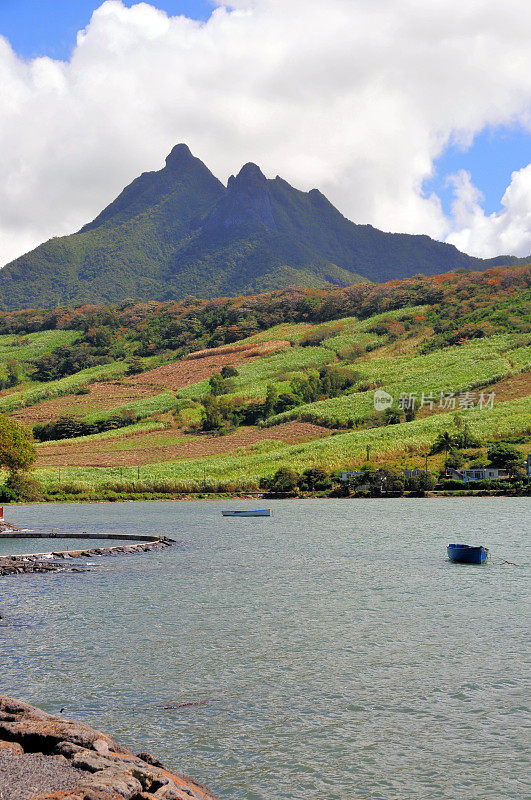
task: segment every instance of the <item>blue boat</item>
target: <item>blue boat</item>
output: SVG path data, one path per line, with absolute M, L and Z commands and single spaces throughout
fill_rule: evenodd
M 447 550 L 448 558 L 452 561 L 457 563 L 480 564 L 484 563 L 487 559 L 489 555 L 488 549 L 482 546 L 472 546 L 465 544 L 447 544 Z

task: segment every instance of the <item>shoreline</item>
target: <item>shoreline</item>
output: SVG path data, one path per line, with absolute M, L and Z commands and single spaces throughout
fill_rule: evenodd
M 279 494 L 236 492 L 194 492 L 170 494 L 166 493 L 133 494 L 129 493 L 111 497 L 72 495 L 64 495 L 55 499 L 50 498 L 38 500 L 21 500 L 4 504 L 4 508 L 32 505 L 44 505 L 90 503 L 178 502 L 183 501 L 248 500 L 312 500 L 316 499 L 347 500 L 406 499 L 436 499 L 442 497 L 458 498 L 463 497 L 489 498 L 498 497 L 516 498 L 529 497 L 531 493 L 531 488 L 524 491 L 509 492 L 505 490 L 487 489 L 455 489 L 433 490 L 427 491 L 423 494 L 407 493 L 400 495 L 369 495 L 365 493 L 354 494 L 347 496 L 332 496 L 326 493 Z
M 220 800 L 208 788 L 188 777 L 166 769 L 162 763 L 152 756 L 143 752 L 136 754 L 107 735 L 83 723 L 54 716 L 26 703 L 0 694 L 0 797 L 11 800 L 33 797 L 37 800 L 163 800 Z

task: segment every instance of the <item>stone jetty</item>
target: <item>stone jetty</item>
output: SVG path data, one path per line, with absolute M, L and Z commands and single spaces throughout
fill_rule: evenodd
M 85 549 L 39 553 L 20 554 L 0 557 L 0 576 L 28 573 L 37 573 L 65 571 L 79 572 L 84 570 L 76 565 L 69 566 L 69 559 L 88 558 L 95 556 L 123 555 L 154 551 L 169 547 L 177 543 L 174 539 L 163 536 L 158 537 L 117 534 L 70 534 L 66 533 L 56 535 L 63 538 L 104 539 L 124 539 L 129 543 L 110 547 L 97 547 Z M 14 533 L 4 532 L 0 538 L 56 538 L 53 534 Z
M 7 534 L 19 531 L 19 528 L 10 523 L 6 521 L 0 516 L 0 534 L 2 533 Z
M 166 769 L 157 759 L 146 753 L 135 754 L 107 735 L 84 724 L 54 716 L 22 702 L 0 695 L 0 797 L 4 800 L 219 800 L 207 788 L 189 778 Z

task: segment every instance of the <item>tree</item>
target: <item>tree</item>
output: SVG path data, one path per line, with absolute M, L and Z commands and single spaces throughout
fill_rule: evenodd
M 445 464 L 447 468 L 456 469 L 456 470 L 463 466 L 464 462 L 464 458 L 462 454 L 456 449 L 452 447 L 448 452 L 445 460 Z
M 209 380 L 210 393 L 217 396 L 233 391 L 235 382 L 232 378 L 226 377 L 228 378 L 223 377 L 221 373 L 214 373 Z
M 331 488 L 331 481 L 327 473 L 321 468 L 308 468 L 303 473 L 298 482 L 298 488 L 302 491 L 322 491 Z
M 469 448 L 479 447 L 481 443 L 473 434 L 468 423 L 464 423 L 462 428 L 454 438 L 454 440 L 457 446 L 464 449 Z
M 404 493 L 404 477 L 396 471 L 387 467 L 381 467 L 375 470 L 365 470 L 366 476 L 365 482 L 369 483 L 371 494 L 378 495 L 388 495 L 386 494 L 401 495 Z
M 277 403 L 278 399 L 278 393 L 276 387 L 272 384 L 267 384 L 266 396 L 263 408 L 263 415 L 265 419 L 272 415 L 275 411 L 275 407 Z
M 220 430 L 226 425 L 227 421 L 224 413 L 225 409 L 214 394 L 209 393 L 203 397 L 201 402 L 203 406 L 202 413 L 202 427 L 204 431 Z
M 281 413 L 292 409 L 296 407 L 300 404 L 300 400 L 291 393 L 289 392 L 284 392 L 279 395 L 278 400 L 275 405 L 275 413 Z
M 438 435 L 434 443 L 431 447 L 430 451 L 430 455 L 436 454 L 444 451 L 448 454 L 448 450 L 453 446 L 453 441 L 451 435 L 446 431 Z
M 36 446 L 31 432 L 17 422 L 9 418 L 4 415 L 0 415 L 0 467 L 8 469 L 10 473 L 25 472 L 29 471 L 32 467 L 36 458 Z
M 510 475 L 517 476 L 521 471 L 521 465 L 522 457 L 519 451 L 510 445 L 501 443 L 491 446 L 487 452 L 487 456 L 494 467 L 505 469 Z
M 214 373 L 209 380 L 210 393 L 215 396 L 216 396 L 226 393 L 225 380 L 219 373 Z
M 291 493 L 297 488 L 298 478 L 299 477 L 295 471 L 287 467 L 281 467 L 269 480 L 269 491 L 277 493 Z
M 406 488 L 413 494 L 419 496 L 424 496 L 426 491 L 432 490 L 436 484 L 436 478 L 432 473 L 426 472 L 420 472 L 422 473 L 412 475 L 410 478 L 406 479 Z
M 15 387 L 20 381 L 20 370 L 18 362 L 14 359 L 8 359 L 6 364 L 7 380 L 7 388 Z

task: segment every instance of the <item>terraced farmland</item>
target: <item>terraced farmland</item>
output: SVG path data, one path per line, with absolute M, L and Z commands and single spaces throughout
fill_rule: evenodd
M 520 312 L 528 300 L 517 271 L 517 283 L 503 312 L 485 295 L 486 277 L 457 279 L 468 291 L 468 317 L 461 323 L 464 308 L 450 299 L 448 306 L 409 302 L 409 288 L 402 306 L 363 316 L 350 315 L 316 321 L 291 321 L 274 324 L 221 345 L 214 343 L 231 329 L 213 321 L 212 343 L 206 348 L 204 335 L 186 334 L 195 347 L 171 347 L 159 333 L 158 310 L 141 308 L 132 337 L 124 325 L 111 335 L 106 332 L 106 308 L 83 327 L 0 336 L 0 367 L 17 354 L 19 383 L 0 392 L 0 410 L 30 427 L 67 417 L 87 423 L 111 422 L 110 431 L 39 443 L 36 475 L 48 485 L 57 480 L 60 467 L 61 479 L 97 487 L 109 480 L 138 478 L 138 469 L 152 480 L 177 480 L 199 487 L 207 475 L 211 481 L 243 481 L 256 488 L 259 478 L 286 464 L 300 470 L 313 465 L 329 469 L 348 469 L 363 464 L 369 446 L 372 460 L 418 467 L 437 434 L 466 424 L 484 448 L 492 441 L 517 440 L 524 453 L 531 429 L 531 338 L 527 317 Z M 265 403 L 266 396 L 292 398 L 291 408 L 237 425 L 231 422 L 218 430 L 202 430 L 203 398 L 213 390 L 210 379 L 230 367 L 232 375 L 219 395 L 224 403 L 239 408 Z M 55 380 L 32 379 L 32 366 L 41 356 L 80 346 L 87 352 L 106 355 L 107 363 L 79 370 Z M 349 378 L 347 388 L 305 402 L 292 393 L 307 380 L 319 381 L 325 370 L 338 369 Z M 416 418 L 390 425 L 375 417 L 374 391 L 384 391 L 393 398 L 392 408 L 400 413 L 400 396 L 416 398 Z M 152 323 L 156 346 L 148 343 L 143 313 Z M 482 301 L 470 312 L 471 292 L 479 284 Z M 200 323 L 192 316 L 186 327 L 194 331 Z M 222 301 L 212 301 L 213 320 Z

